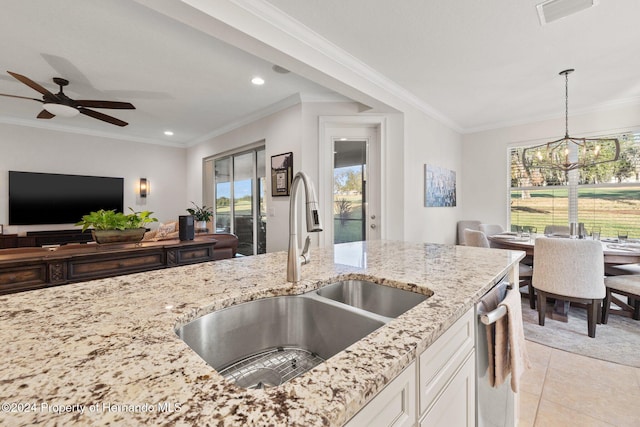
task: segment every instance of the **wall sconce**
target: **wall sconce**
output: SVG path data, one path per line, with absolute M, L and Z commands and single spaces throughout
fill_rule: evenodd
M 141 198 L 146 198 L 149 193 L 149 184 L 146 178 L 140 178 L 139 183 L 139 193 Z

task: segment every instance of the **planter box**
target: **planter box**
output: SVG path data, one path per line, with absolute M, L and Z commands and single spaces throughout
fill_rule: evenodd
M 115 230 L 92 230 L 92 235 L 95 241 L 100 244 L 109 243 L 124 243 L 139 242 L 143 239 L 146 229 L 144 228 L 135 228 L 137 229 Z

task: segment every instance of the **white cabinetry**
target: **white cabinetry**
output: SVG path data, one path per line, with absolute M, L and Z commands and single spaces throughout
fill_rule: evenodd
M 417 363 L 413 362 L 398 376 L 392 381 L 345 425 L 349 427 L 392 426 L 413 426 L 418 424 L 422 427 L 447 425 L 447 427 L 466 426 L 475 426 L 475 387 L 474 316 L 472 308 L 419 356 Z
M 399 427 L 411 427 L 415 425 L 416 402 L 416 363 L 414 361 L 400 374 L 391 382 L 344 426 L 349 427 L 386 427 L 390 426 Z
M 444 333 L 436 342 L 425 350 L 419 357 L 419 420 L 421 426 L 437 426 L 441 416 L 447 416 L 445 425 L 449 427 L 475 425 L 475 386 L 474 319 L 473 310 L 470 310 Z
M 464 363 L 449 380 L 441 392 L 431 404 L 424 415 L 420 419 L 419 427 L 432 427 L 443 426 L 452 427 L 475 426 L 475 365 L 474 354 L 473 350 Z

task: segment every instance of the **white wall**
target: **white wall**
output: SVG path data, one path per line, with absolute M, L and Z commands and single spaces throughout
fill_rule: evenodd
M 461 163 L 462 143 L 461 135 L 436 121 L 421 113 L 407 108 L 405 112 L 404 159 L 404 240 L 418 242 L 455 243 L 456 229 L 456 224 L 461 214 L 465 200 L 461 195 L 464 186 L 463 182 L 466 172 Z M 455 171 L 457 184 L 457 207 L 424 207 L 425 178 L 424 169 L 425 164 L 433 165 Z M 388 179 L 393 179 L 396 174 L 396 170 L 390 170 Z
M 509 176 L 507 168 L 508 146 L 537 143 L 558 139 L 564 135 L 564 116 L 559 118 L 522 125 L 464 135 L 463 140 L 463 156 L 462 165 L 464 172 L 462 197 L 465 201 L 462 213 L 465 219 L 478 219 L 485 222 L 500 224 L 506 227 L 508 220 L 508 190 Z M 599 136 L 621 131 L 640 129 L 640 105 L 578 115 L 569 117 L 569 130 L 571 136 Z
M 85 175 L 123 177 L 125 190 L 124 199 L 125 212 L 129 206 L 136 210 L 153 210 L 160 221 L 176 218 L 187 206 L 184 191 L 186 184 L 186 158 L 184 149 L 161 146 L 48 130 L 5 124 L 0 124 L 0 209 L 0 224 L 5 224 L 4 233 L 22 233 L 28 231 L 64 229 L 75 228 L 70 225 L 8 226 L 8 170 Z M 145 177 L 149 180 L 151 193 L 144 202 L 138 196 L 136 186 L 140 177 Z M 46 211 L 41 214 L 46 217 Z

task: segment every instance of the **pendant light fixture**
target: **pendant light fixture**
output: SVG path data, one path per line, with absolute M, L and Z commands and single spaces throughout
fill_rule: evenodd
M 525 148 L 522 155 L 523 166 L 527 169 L 533 168 L 561 170 L 566 172 L 575 169 L 587 167 L 618 160 L 620 151 L 619 141 L 615 138 L 575 138 L 569 136 L 568 125 L 568 76 L 575 69 L 568 69 L 558 73 L 565 76 L 565 136 L 561 139 L 536 146 Z

